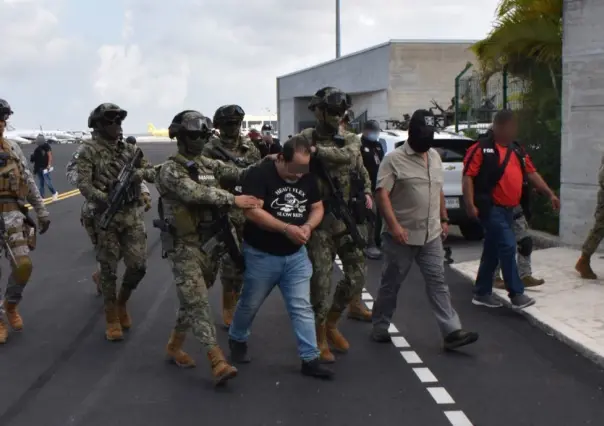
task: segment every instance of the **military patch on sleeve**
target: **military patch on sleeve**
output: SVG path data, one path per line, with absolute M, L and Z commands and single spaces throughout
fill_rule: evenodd
M 435 125 L 435 120 L 434 116 L 430 116 L 426 115 L 425 117 L 424 115 L 424 120 L 426 125 L 429 126 L 434 127 Z

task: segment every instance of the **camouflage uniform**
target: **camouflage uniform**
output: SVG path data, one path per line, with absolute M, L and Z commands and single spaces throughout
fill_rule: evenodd
M 231 160 L 223 156 L 216 148 L 221 147 L 230 153 L 239 162 L 235 166 L 243 168 L 262 160 L 259 151 L 249 138 L 240 135 L 241 123 L 244 117 L 244 111 L 238 105 L 227 105 L 217 109 L 212 124 L 221 131 L 219 137 L 212 137 L 204 147 L 202 155 L 211 158 L 234 164 Z M 243 283 L 242 274 L 238 273 L 232 259 L 227 255 L 221 260 L 221 279 L 223 295 L 223 322 L 226 327 L 230 326 Z M 237 234 L 241 244 L 243 237 L 243 226 L 245 222 L 245 218 L 241 210 L 234 210 L 230 217 L 236 229 Z M 235 195 L 241 195 L 241 186 L 234 183 L 229 186 L 221 186 L 226 190 Z M 232 124 L 232 129 L 224 128 Z
M 103 104 L 92 111 L 88 126 L 94 128 L 92 141 L 85 142 L 76 161 L 78 188 L 88 203 L 94 206 L 95 229 L 97 233 L 96 258 L 100 265 L 100 283 L 105 305 L 106 329 L 106 339 L 111 340 L 123 340 L 122 330 L 131 328 L 131 319 L 127 311 L 126 305 L 132 293 L 146 274 L 147 238 L 142 212 L 139 205 L 140 191 L 139 183 L 143 180 L 154 183 L 156 171 L 144 158 L 140 163 L 135 175 L 136 184 L 132 189 L 130 200 L 119 210 L 105 231 L 98 226 L 98 220 L 107 202 L 107 198 L 112 186 L 123 167 L 133 159 L 137 148 L 118 139 L 115 135 L 121 128 L 121 122 L 126 116 L 127 112 L 113 104 Z M 123 257 L 126 268 L 120 290 L 116 295 L 118 261 Z
M 84 200 L 81 210 L 80 223 L 85 229 L 91 241 L 92 245 L 96 248 L 97 242 L 97 235 L 94 218 L 94 203 Z M 66 177 L 68 182 L 73 186 L 77 186 L 77 178 L 78 174 L 77 169 L 77 158 L 86 145 L 80 145 L 73 155 L 66 167 Z M 149 189 L 144 182 L 141 185 L 141 198 L 140 203 L 145 206 L 145 211 L 149 210 L 151 206 L 151 197 Z M 97 264 L 97 271 L 93 274 L 92 278 L 96 285 L 97 294 L 101 296 L 102 292 L 100 285 L 100 264 Z
M 582 247 L 582 253 L 575 267 L 575 268 L 580 274 L 582 278 L 589 279 L 597 279 L 596 275 L 592 269 L 590 263 L 591 257 L 596 251 L 601 242 L 604 237 L 604 156 L 603 154 L 598 176 L 599 187 L 597 195 L 597 200 L 596 209 L 594 214 L 595 222 L 586 239 Z
M 0 300 L 0 343 L 6 343 L 8 336 L 8 331 L 4 321 L 4 316 L 2 310 L 6 312 L 8 322 L 13 330 L 20 331 L 23 327 L 23 321 L 17 310 L 18 305 L 22 298 L 23 291 L 30 278 L 32 270 L 32 262 L 28 253 L 35 248 L 35 229 L 32 223 L 27 223 L 26 218 L 19 205 L 26 200 L 31 204 L 39 220 L 40 233 L 46 232 L 50 223 L 44 203 L 24 155 L 18 144 L 3 138 L 2 135 L 6 120 L 12 113 L 6 101 L 0 99 L 0 145 L 0 219 L 4 222 L 5 232 L 2 236 L 3 240 L 7 242 L 10 252 L 2 242 L 1 249 L 11 264 L 11 273 L 9 277 L 4 301 Z
M 227 191 L 220 189 L 218 182 L 225 180 L 237 180 L 244 171 L 233 167 L 229 167 L 225 163 L 199 155 L 202 141 L 197 134 L 194 138 L 187 135 L 201 125 L 205 137 L 209 136 L 209 126 L 196 122 L 206 118 L 197 111 L 183 111 L 174 118 L 169 130 L 171 137 L 177 137 L 178 154 L 171 157 L 159 168 L 156 184 L 161 202 L 160 218 L 168 224 L 172 242 L 169 247 L 163 247 L 172 265 L 175 285 L 180 303 L 176 324 L 167 346 L 168 356 L 180 367 L 194 367 L 196 362 L 182 349 L 186 334 L 190 329 L 193 334 L 204 346 L 211 364 L 213 376 L 218 384 L 236 375 L 237 370 L 227 363 L 216 339 L 216 333 L 208 298 L 208 289 L 216 278 L 218 259 L 200 249 L 208 236 L 199 231 L 205 225 L 211 224 L 215 219 L 213 207 L 234 206 L 235 196 Z
M 326 182 L 319 178 L 319 186 L 325 206 L 325 215 L 321 223 L 312 234 L 307 246 L 309 257 L 313 265 L 313 275 L 311 279 L 311 299 L 316 316 L 317 340 L 323 361 L 331 362 L 335 359 L 329 348 L 328 342 L 337 351 L 346 352 L 350 345 L 338 330 L 337 325 L 342 313 L 355 295 L 361 291 L 365 283 L 365 261 L 363 251 L 353 243 L 351 236 L 347 233 L 344 223 L 330 213 L 328 188 Z M 338 129 L 340 117 L 328 115 L 322 108 L 334 108 L 332 98 L 338 104 L 345 99 L 345 104 L 341 107 L 350 108 L 350 97 L 334 88 L 325 88 L 318 91 L 311 101 L 309 108 L 314 111 L 318 121 L 317 129 L 306 129 L 292 138 L 304 138 L 315 143 L 317 150 L 315 156 L 323 162 L 331 177 L 340 183 L 345 201 L 349 201 L 351 186 L 351 174 L 356 171 L 364 180 L 364 193 L 371 196 L 370 178 L 363 164 L 360 148 L 360 140 L 355 134 L 345 133 L 341 135 L 340 141 L 336 142 L 333 130 L 329 133 L 329 129 Z M 342 262 L 345 278 L 338 282 L 331 305 L 329 302 L 333 265 L 337 253 Z

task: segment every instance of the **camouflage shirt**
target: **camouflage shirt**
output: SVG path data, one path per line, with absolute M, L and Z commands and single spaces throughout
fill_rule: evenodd
M 26 198 L 36 213 L 38 218 L 49 216 L 49 213 L 45 206 L 31 171 L 28 166 L 28 163 L 18 143 L 12 141 L 7 139 L 3 139 L 4 145 L 9 147 L 13 154 L 17 156 L 21 163 L 23 171 L 23 179 L 24 179 L 28 189 L 28 194 Z
M 218 137 L 212 137 L 204 147 L 203 155 L 210 158 L 222 160 L 226 162 L 219 153 L 215 151 L 216 146 L 220 146 L 235 157 L 245 161 L 249 166 L 257 163 L 261 160 L 261 156 L 260 152 L 249 138 L 241 136 L 234 148 L 229 147 Z M 241 186 L 238 182 L 228 179 L 222 179 L 219 183 L 221 188 L 227 190 L 233 194 L 237 195 L 241 195 Z M 239 234 L 245 221 L 245 218 L 242 211 L 237 209 L 231 213 L 231 218 L 238 229 Z

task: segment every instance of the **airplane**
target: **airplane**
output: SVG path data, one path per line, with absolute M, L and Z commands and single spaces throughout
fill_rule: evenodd
M 14 135 L 31 141 L 35 140 L 37 136 L 41 134 L 47 139 L 62 141 L 75 140 L 76 136 L 69 132 L 57 130 L 55 131 L 51 131 L 43 130 L 41 125 L 39 130 L 27 130 L 17 129 L 13 126 L 11 124 L 7 124 L 7 131 Z
M 13 130 L 5 130 L 3 137 L 8 140 L 10 140 L 17 143 L 21 145 L 30 144 L 32 143 L 32 141 L 27 139 L 20 136 Z
M 169 133 L 168 129 L 156 129 L 154 125 L 152 123 L 148 123 L 148 131 L 152 136 L 163 137 L 169 137 Z

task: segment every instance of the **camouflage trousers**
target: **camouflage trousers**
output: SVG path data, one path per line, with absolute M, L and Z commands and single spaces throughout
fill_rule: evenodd
M 217 263 L 212 261 L 199 249 L 199 245 L 181 241 L 175 241 L 173 250 L 168 255 L 171 263 L 175 286 L 180 304 L 177 316 L 175 331 L 184 333 L 191 330 L 193 334 L 204 346 L 207 351 L 217 345 L 216 330 L 208 297 L 208 283 L 213 283 L 218 272 Z
M 596 209 L 594 215 L 595 221 L 582 247 L 582 254 L 590 258 L 596 251 L 601 242 L 604 238 L 604 188 L 600 188 L 598 192 Z
M 85 229 L 88 235 L 93 246 L 96 246 L 98 238 L 95 226 L 94 214 L 90 211 L 88 207 L 88 203 L 85 201 L 82 206 L 80 220 L 81 224 Z
M 9 276 L 5 296 L 7 302 L 17 304 L 21 301 L 24 289 L 28 282 L 31 274 L 32 266 L 31 259 L 29 255 L 30 249 L 27 236 L 31 228 L 24 223 L 25 218 L 21 212 L 17 211 L 0 213 L 4 220 L 7 232 L 6 237 L 10 248 L 15 259 L 15 264 L 5 247 L 1 248 L 9 262 L 11 269 L 11 273 Z M 0 292 L 0 303 L 2 300 L 2 292 Z
M 237 269 L 234 262 L 230 256 L 227 254 L 222 257 L 220 264 L 220 275 L 223 292 L 224 294 L 233 292 L 238 295 L 240 295 L 243 284 L 243 275 L 237 272 Z M 243 237 L 242 239 L 244 218 L 243 221 L 234 221 L 237 235 L 239 238 L 239 244 L 243 245 Z
M 522 215 L 522 208 L 518 205 L 513 212 L 515 218 L 513 222 L 512 227 L 517 244 L 518 243 L 525 238 L 531 238 L 529 231 L 529 225 L 524 215 Z M 517 261 L 518 271 L 521 278 L 532 276 L 532 272 L 531 259 L 530 255 L 525 256 L 518 252 L 517 255 Z M 499 264 L 498 264 L 494 274 L 494 279 L 501 278 L 501 269 Z
M 360 294 L 365 284 L 365 260 L 363 252 L 354 246 L 349 235 L 335 236 L 328 230 L 316 229 L 312 234 L 307 246 L 308 254 L 313 267 L 313 274 L 311 280 L 311 299 L 317 323 L 323 323 L 329 312 L 343 312 L 355 295 Z M 337 283 L 332 303 L 329 301 L 331 289 L 333 266 L 336 254 L 338 255 L 341 261 L 345 278 Z
M 105 302 L 115 302 L 117 295 L 117 270 L 119 260 L 123 258 L 126 269 L 122 281 L 122 286 L 127 289 L 134 290 L 146 274 L 147 246 L 147 235 L 141 211 L 137 208 L 131 207 L 119 212 L 114 218 L 108 229 L 104 231 L 99 228 L 97 223 L 96 229 L 98 236 L 98 242 L 96 248 L 98 262 L 100 266 L 100 283 Z

